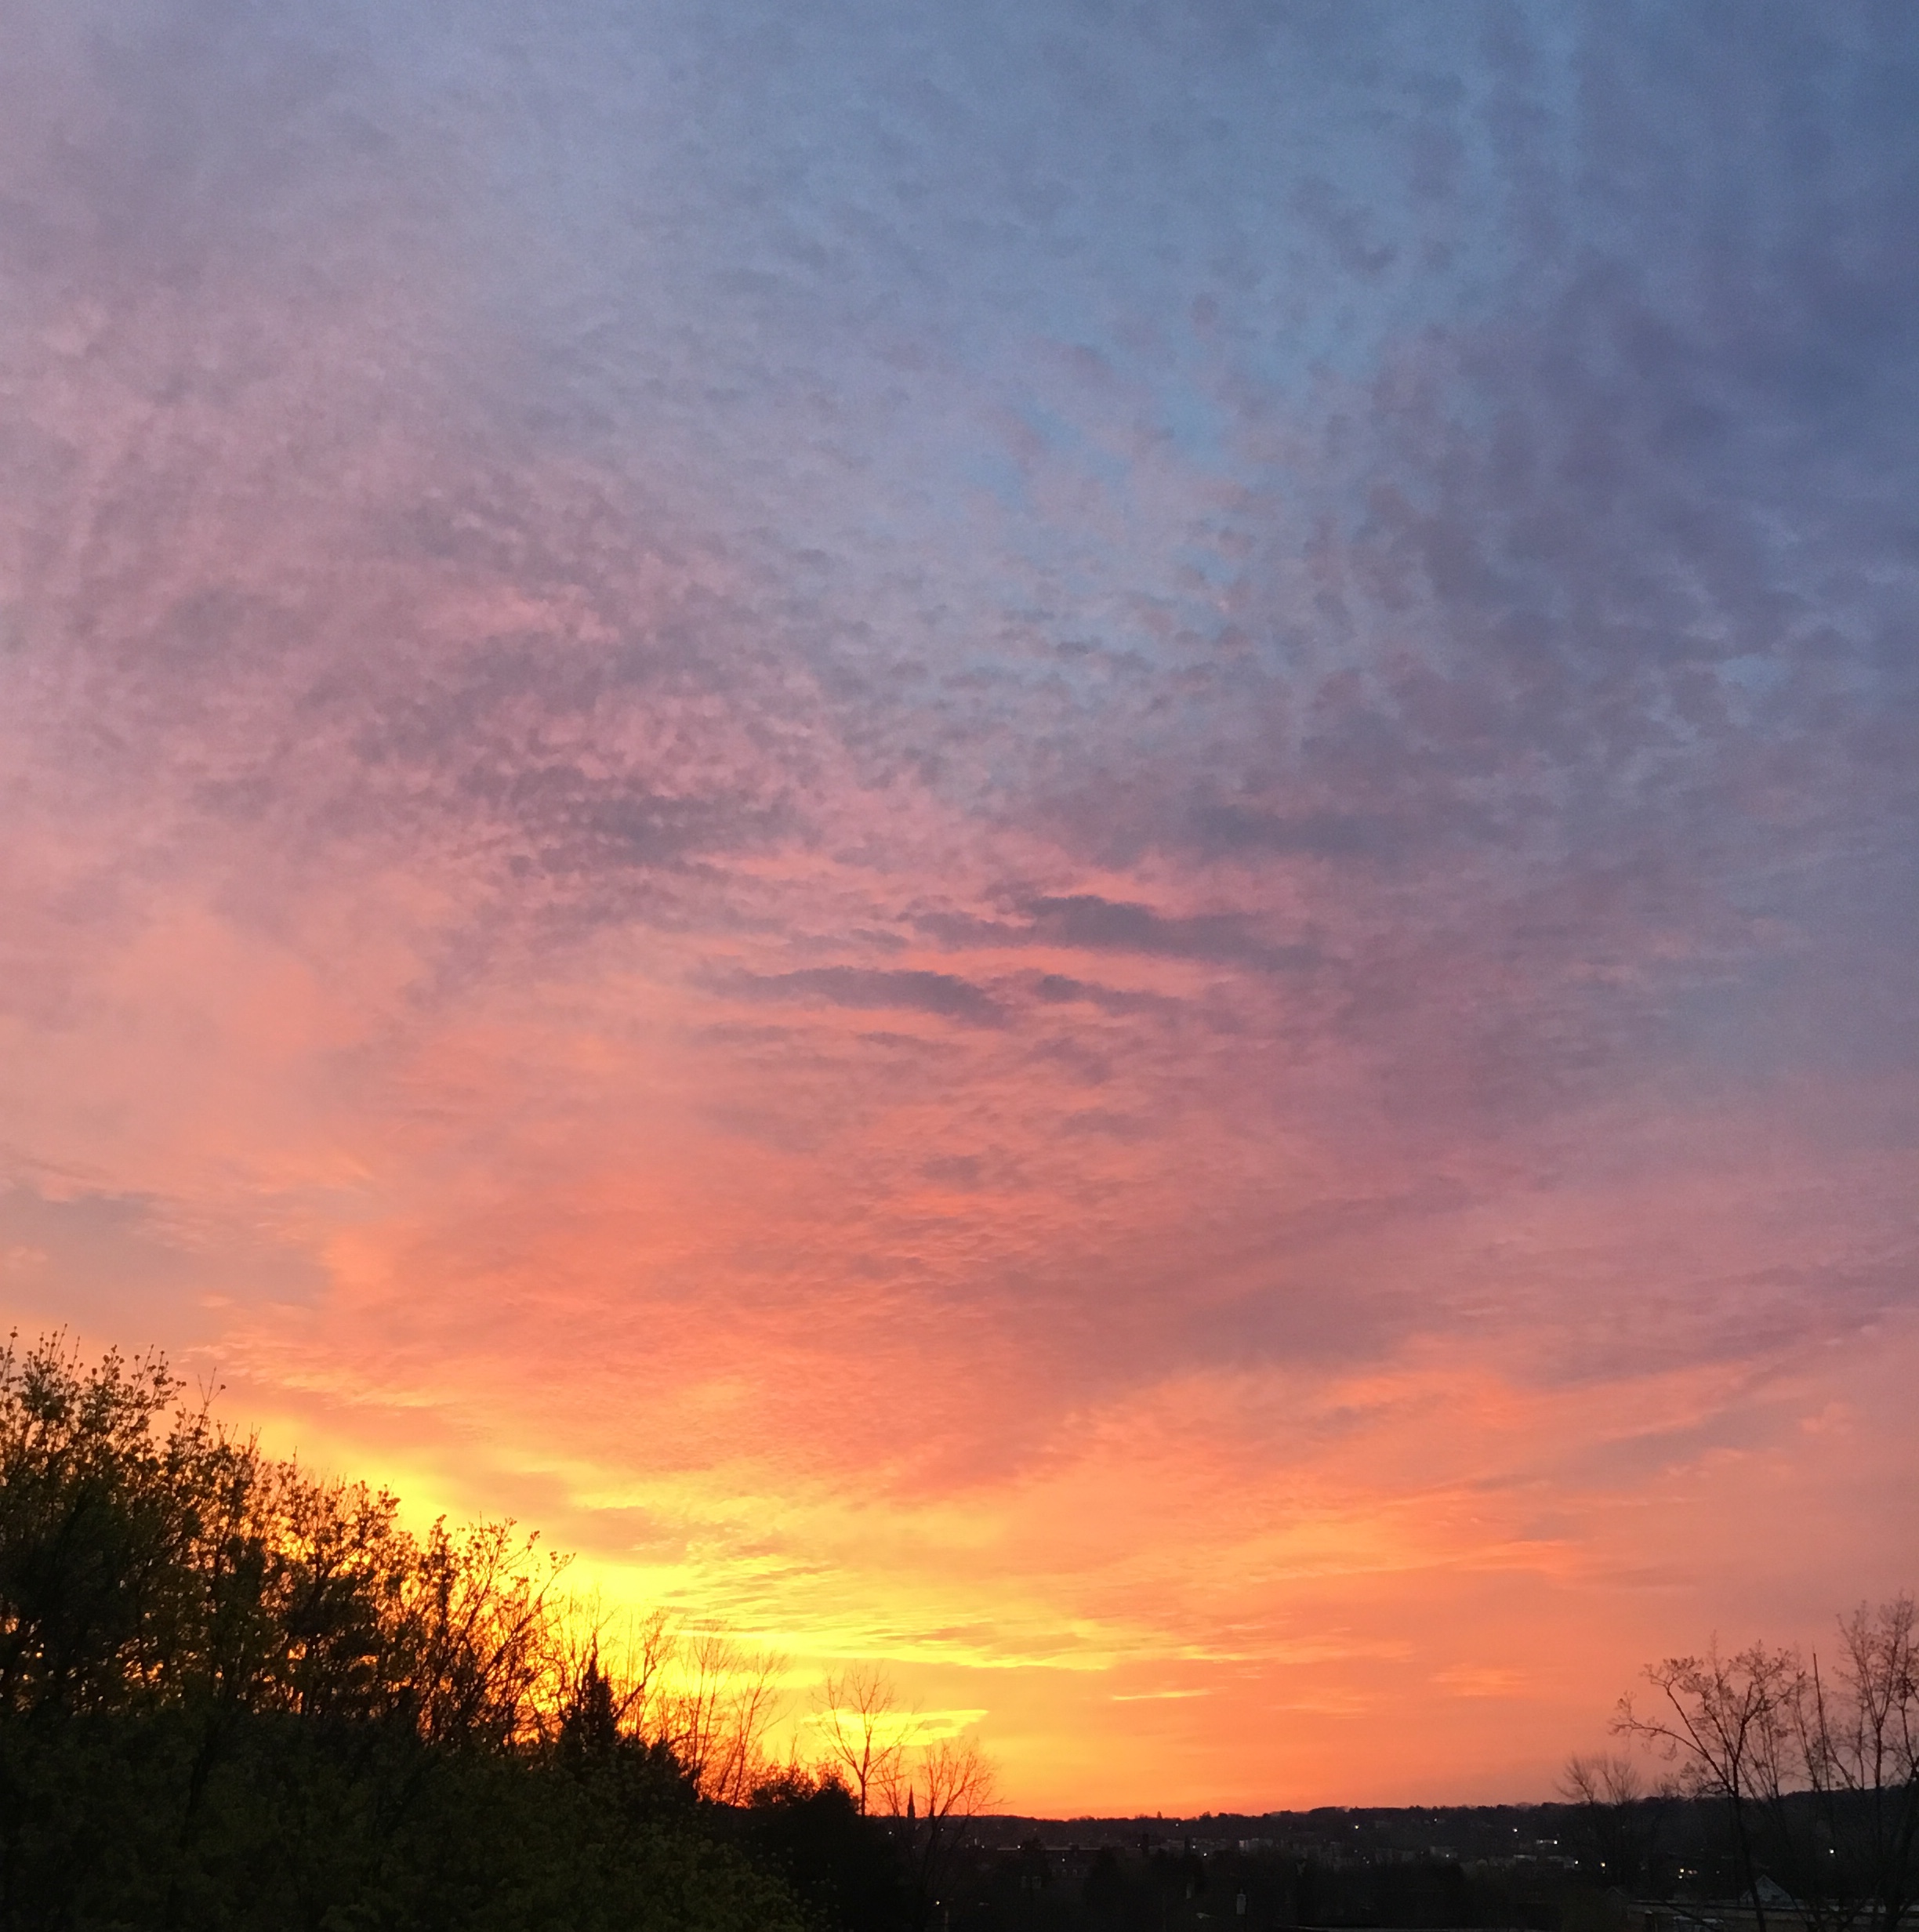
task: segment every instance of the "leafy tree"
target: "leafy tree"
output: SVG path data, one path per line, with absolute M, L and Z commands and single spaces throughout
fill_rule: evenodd
M 745 1841 L 761 1861 L 785 1879 L 814 1923 L 847 1932 L 895 1932 L 903 1926 L 909 1901 L 900 1862 L 886 1825 L 860 1813 L 852 1792 L 830 1767 L 814 1774 L 793 1766 L 769 1777 L 760 1784 L 742 1817 Z
M 238 1932 L 637 1928 L 649 1932 L 799 1932 L 804 1917 L 787 1884 L 749 1858 L 709 1797 L 747 1793 L 769 1705 L 771 1665 L 757 1659 L 743 1684 L 711 1644 L 696 1651 L 695 1710 L 659 1692 L 660 1644 L 643 1640 L 636 1677 L 608 1667 L 595 1641 L 581 1655 L 557 1587 L 564 1567 L 505 1523 L 408 1533 L 390 1495 L 313 1477 L 189 1407 L 161 1359 L 110 1354 L 90 1367 L 58 1341 L 0 1350 L 0 1930 L 182 1926 Z M 696 1765 L 675 1749 L 691 1736 L 702 1754 Z

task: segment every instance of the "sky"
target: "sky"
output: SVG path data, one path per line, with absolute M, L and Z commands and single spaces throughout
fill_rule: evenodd
M 275 1449 L 395 1486 L 413 1518 L 510 1515 L 575 1553 L 582 1586 L 780 1651 L 799 1734 L 821 1673 L 873 1659 L 935 1725 L 978 1737 L 1010 1808 L 1050 1814 L 1544 1798 L 1646 1662 L 1722 1638 L 1823 1640 L 1837 1611 L 1919 1584 L 1919 16 L 1909 5 L 1232 0 L 12 0 L 0 24 L 0 1314 L 23 1332 L 160 1348 Z

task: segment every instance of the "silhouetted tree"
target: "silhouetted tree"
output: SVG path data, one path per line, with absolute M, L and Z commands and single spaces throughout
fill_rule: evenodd
M 589 1655 L 583 1670 L 569 1693 L 559 1728 L 558 1748 L 561 1759 L 576 1763 L 608 1758 L 621 1743 L 621 1733 L 612 1684 L 600 1669 L 597 1650 Z
M 844 1775 L 860 1814 L 868 1815 L 876 1799 L 898 1783 L 905 1752 L 917 1733 L 917 1721 L 899 1713 L 896 1691 L 877 1666 L 865 1662 L 825 1678 L 818 1696 L 821 1734 L 827 1761 Z
M 933 1742 L 901 1767 L 886 1793 L 894 1822 L 895 1838 L 906 1860 L 915 1925 L 927 1925 L 940 1901 L 967 1822 L 992 1802 L 996 1782 L 993 1770 L 976 1739 L 945 1738 Z
M 1649 1796 L 1638 1767 L 1628 1757 L 1603 1754 L 1570 1757 L 1559 1782 L 1560 1792 L 1574 1807 L 1573 1827 L 1593 1866 L 1606 1884 L 1633 1890 L 1645 1883 L 1656 1847 L 1659 1816 L 1657 1802 Z
M 1919 1882 L 1919 1645 L 1916 1645 L 1914 1601 L 1903 1596 L 1870 1611 L 1863 1604 L 1842 1622 L 1837 1669 L 1827 1673 L 1816 1658 L 1800 1679 L 1791 1716 L 1809 1803 L 1797 1808 L 1805 1824 L 1789 1841 L 1794 1888 L 1836 1927 L 1867 1917 L 1883 1932 L 1895 1932 L 1913 1912 Z
M 799 1932 L 797 1911 L 785 1887 L 743 1859 L 667 1740 L 688 1713 L 713 1795 L 745 1795 L 770 1705 L 771 1663 L 751 1659 L 743 1673 L 713 1643 L 697 1651 L 693 1706 L 661 1693 L 660 1622 L 640 1640 L 637 1673 L 610 1668 L 596 1640 L 579 1647 L 556 1586 L 564 1567 L 506 1524 L 408 1533 L 389 1495 L 317 1479 L 219 1426 L 206 1406 L 176 1408 L 180 1386 L 158 1358 L 109 1355 L 90 1367 L 59 1341 L 0 1350 L 0 1929 L 183 1926 L 309 1932 L 324 1925 L 437 1928 L 645 1927 L 654 1932 Z
M 1682 1787 L 1694 1794 L 1720 1799 L 1727 1807 L 1742 1887 L 1752 1901 L 1758 1932 L 1765 1932 L 1766 1918 L 1755 1852 L 1759 1809 L 1777 1799 L 1787 1780 L 1800 1666 L 1795 1653 L 1757 1644 L 1731 1656 L 1721 1656 L 1715 1640 L 1704 1655 L 1669 1658 L 1649 1667 L 1645 1675 L 1656 1695 L 1651 1709 L 1640 1710 L 1630 1695 L 1621 1699 L 1614 1728 L 1648 1742 L 1677 1767 Z
M 829 1768 L 816 1774 L 789 1766 L 761 1781 L 743 1817 L 747 1841 L 759 1857 L 786 1879 L 801 1902 L 822 1924 L 845 1932 L 898 1932 L 909 1905 L 901 1864 L 886 1825 L 860 1813 L 848 1785 Z
M 743 1805 L 766 1771 L 763 1741 L 778 1709 L 778 1683 L 785 1661 L 771 1651 L 749 1651 L 718 1633 L 697 1635 L 685 1647 L 679 1687 L 663 1699 L 659 1734 L 671 1747 L 705 1798 L 718 1803 Z

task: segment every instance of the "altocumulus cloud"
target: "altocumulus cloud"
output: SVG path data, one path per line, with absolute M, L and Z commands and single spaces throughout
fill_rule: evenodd
M 640 1589 L 844 1653 L 890 1650 L 938 1705 L 1004 1721 L 1024 1800 L 1087 1805 L 1369 1795 L 1336 1713 L 1403 1694 L 1406 1774 L 1527 1791 L 1634 1662 L 1730 1614 L 1808 1615 L 1784 1560 L 1721 1533 L 1761 1495 L 1790 1496 L 1848 1590 L 1909 1584 L 1874 1531 L 1910 1438 L 1892 1393 L 1911 1353 L 1919 831 L 1919 34 L 1896 5 L 1018 7 L 560 0 L 535 22 L 495 3 L 20 5 L 0 28 L 0 886 L 1 1247 L 13 1309 L 201 1350 L 274 1426 L 490 1509 L 524 1506 Z M 1163 1709 L 1212 1784 L 1149 1790 L 1110 1713 Z M 1588 1660 L 1572 1689 L 1467 1698 L 1554 1647 Z

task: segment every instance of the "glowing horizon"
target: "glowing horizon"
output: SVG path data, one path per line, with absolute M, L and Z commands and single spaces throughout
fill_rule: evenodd
M 0 1314 L 169 1356 L 277 1450 L 397 1488 L 411 1514 L 511 1515 L 578 1554 L 582 1578 L 788 1655 L 796 1717 L 820 1671 L 869 1658 L 993 1754 L 1007 1809 L 1059 1816 L 1544 1797 L 1645 1662 L 1710 1637 L 1821 1640 L 1836 1612 L 1917 1584 L 1919 666 L 1910 514 L 1919 409 L 1919 31 L 1896 9 L 1765 4 L 1729 15 L 1608 5 L 898 8 L 562 0 L 538 31 L 495 0 L 24 4 L 0 31 Z

